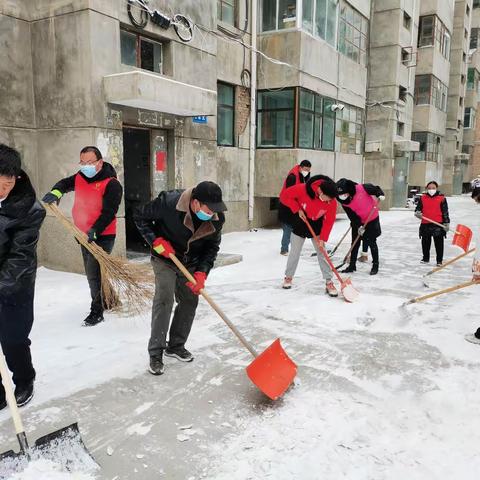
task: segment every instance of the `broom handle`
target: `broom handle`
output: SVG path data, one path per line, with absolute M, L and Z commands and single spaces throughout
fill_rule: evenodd
M 426 220 L 428 222 L 436 225 L 442 227 L 445 231 L 445 227 L 444 225 L 429 218 L 422 215 L 422 219 Z M 454 233 L 458 235 L 464 236 L 465 235 L 455 230 Z
M 28 455 L 28 450 L 29 448 L 26 436 L 14 393 L 10 376 L 7 367 L 3 351 L 0 345 L 0 373 L 6 396 L 7 401 L 13 421 L 16 433 L 22 452 Z
M 350 225 L 348 229 L 342 237 L 335 247 L 330 253 L 330 254 L 328 255 L 333 256 L 339 247 L 343 242 L 346 237 L 350 231 L 352 227 L 350 223 Z
M 346 263 L 348 258 L 361 237 L 361 236 L 362 235 L 358 234 L 351 246 L 351 247 L 345 256 L 343 260 L 343 265 Z M 364 227 L 369 223 L 370 219 L 378 205 L 378 201 L 372 208 L 369 213 L 365 222 L 363 225 Z
M 448 261 L 441 266 L 433 269 L 424 275 L 427 276 L 431 275 L 439 271 L 455 262 L 468 255 L 476 250 L 477 249 L 473 248 L 469 250 Z
M 408 304 L 416 303 L 438 296 L 444 294 L 453 292 L 457 290 L 465 288 L 478 283 L 479 282 L 475 281 L 471 280 L 471 281 L 456 285 L 455 286 L 440 290 L 424 296 L 419 297 L 412 299 L 405 303 Z
M 200 293 L 210 305 L 217 313 L 237 337 L 244 346 L 255 358 L 258 354 L 251 344 L 244 337 L 227 317 L 225 314 L 203 288 Z M 196 280 L 186 268 L 172 252 L 169 257 L 188 280 L 195 285 L 197 284 Z

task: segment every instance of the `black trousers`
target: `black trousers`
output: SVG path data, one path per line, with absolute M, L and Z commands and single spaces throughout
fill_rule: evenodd
M 99 263 L 97 261 L 94 257 L 85 247 L 81 246 L 82 255 L 86 274 L 91 294 L 91 313 L 98 315 L 102 315 L 105 308 L 102 301 L 101 290 L 101 275 Z M 95 243 L 105 251 L 110 254 L 113 249 L 115 238 L 114 236 L 99 237 Z
M 372 255 L 372 264 L 379 266 L 379 252 L 376 237 L 370 237 L 365 234 L 356 244 L 352 250 L 350 258 L 350 266 L 356 266 L 356 263 L 361 243 L 363 243 L 363 251 L 367 252 L 369 247 Z M 354 242 L 358 234 L 358 227 L 352 226 L 352 243 Z
M 33 288 L 29 288 L 19 296 L 17 296 L 13 299 L 8 299 L 0 301 L 0 343 L 9 369 L 13 375 L 13 382 L 18 387 L 22 387 L 27 385 L 35 379 L 36 373 L 33 366 L 30 348 L 31 343 L 29 336 L 33 323 L 33 311 L 34 293 Z M 3 386 L 0 382 L 0 400 L 3 401 L 5 396 Z
M 443 263 L 444 247 L 444 235 L 438 235 L 434 236 L 425 234 L 421 236 L 422 242 L 423 260 L 428 262 L 430 259 L 430 253 L 432 238 L 433 237 L 436 253 L 436 257 L 437 263 Z

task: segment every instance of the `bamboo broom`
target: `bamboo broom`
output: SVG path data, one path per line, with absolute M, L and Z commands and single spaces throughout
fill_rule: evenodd
M 55 204 L 45 204 L 46 208 L 52 213 L 69 232 L 73 234 L 77 241 L 93 255 L 100 265 L 101 277 L 101 288 L 102 300 L 107 310 L 114 310 L 129 314 L 140 314 L 150 307 L 154 288 L 154 278 L 153 273 L 149 265 L 133 263 L 124 258 L 110 255 L 95 243 L 89 243 L 86 234 L 76 227 Z

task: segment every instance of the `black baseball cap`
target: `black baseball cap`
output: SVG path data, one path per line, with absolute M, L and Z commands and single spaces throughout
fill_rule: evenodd
M 222 200 L 222 191 L 220 187 L 215 183 L 210 181 L 203 181 L 198 184 L 194 189 L 192 193 L 192 198 L 197 200 L 202 203 L 207 205 L 209 209 L 215 212 L 222 212 L 228 210 L 225 204 Z

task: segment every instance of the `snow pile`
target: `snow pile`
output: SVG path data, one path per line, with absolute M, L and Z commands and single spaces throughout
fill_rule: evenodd
M 29 463 L 26 469 L 22 472 L 13 474 L 9 480 L 93 480 L 97 478 L 89 474 L 72 472 L 65 472 L 61 466 L 49 460 L 39 459 Z

